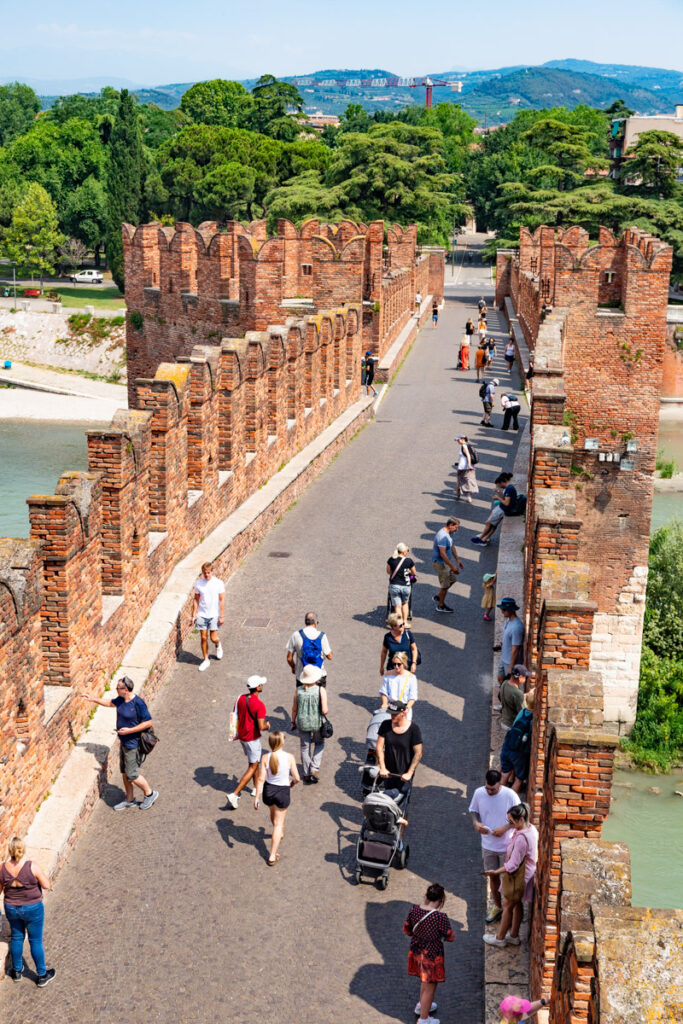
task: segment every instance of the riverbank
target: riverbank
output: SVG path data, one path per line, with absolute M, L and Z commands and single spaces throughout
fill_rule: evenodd
M 127 408 L 127 390 L 125 386 L 83 376 L 70 371 L 15 362 L 9 370 L 0 370 L 0 420 L 24 420 L 92 424 L 109 422 L 117 409 Z

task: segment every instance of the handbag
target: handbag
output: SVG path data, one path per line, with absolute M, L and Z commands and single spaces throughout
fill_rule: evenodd
M 235 702 L 233 709 L 229 716 L 228 736 L 228 740 L 232 742 L 237 738 L 238 723 L 237 706 L 238 697 Z
M 525 870 L 527 855 L 525 856 L 516 870 L 512 873 L 504 871 L 501 877 L 501 891 L 504 898 L 511 903 L 519 903 L 522 899 L 525 887 Z M 527 844 L 527 853 L 528 855 L 528 842 Z
M 322 703 L 320 689 L 319 690 L 319 700 L 321 723 L 319 731 L 322 740 L 330 739 L 333 735 L 333 728 L 332 724 L 322 711 Z

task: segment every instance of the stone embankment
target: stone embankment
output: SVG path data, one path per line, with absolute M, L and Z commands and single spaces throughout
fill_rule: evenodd
M 117 317 L 100 317 L 97 313 L 85 324 L 86 314 L 78 310 L 50 313 L 27 311 L 10 312 L 8 308 L 0 308 L 0 361 L 7 359 L 70 370 L 86 371 L 105 378 L 115 378 L 125 383 L 125 327 L 122 314 Z

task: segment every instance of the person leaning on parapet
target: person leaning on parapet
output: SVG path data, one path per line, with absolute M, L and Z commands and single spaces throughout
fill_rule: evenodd
M 514 394 L 501 394 L 501 406 L 504 412 L 503 423 L 501 429 L 507 431 L 512 420 L 513 430 L 519 430 L 518 417 L 520 410 L 520 402 Z
M 134 687 L 133 681 L 125 675 L 116 684 L 117 696 L 113 699 L 101 699 L 88 694 L 83 694 L 84 699 L 107 708 L 117 708 L 116 729 L 120 742 L 120 765 L 125 791 L 125 799 L 114 806 L 114 810 L 124 810 L 138 805 L 134 797 L 134 786 L 140 788 L 143 794 L 143 799 L 139 805 L 140 809 L 149 809 L 159 796 L 158 791 L 152 789 L 140 772 L 141 757 L 138 746 L 139 733 L 153 727 L 153 722 L 145 701 L 133 693 Z
M 524 702 L 524 690 L 529 674 L 528 669 L 522 664 L 515 664 L 510 674 L 505 676 L 499 688 L 499 699 L 501 707 L 501 728 L 507 732 L 511 727 Z
M 327 635 L 318 629 L 318 620 L 315 613 L 308 611 L 305 616 L 305 623 L 304 628 L 294 632 L 288 641 L 286 659 L 298 685 L 304 667 L 309 664 L 321 669 L 322 673 L 319 685 L 326 686 L 327 678 L 323 661 L 332 659 L 332 653 Z
M 415 311 L 416 315 L 419 319 L 421 311 L 422 297 L 422 292 L 418 291 L 415 297 Z
M 499 384 L 499 380 L 495 378 L 487 384 L 482 397 L 483 411 L 483 418 L 480 424 L 491 428 L 493 425 L 490 420 L 490 416 L 492 411 L 495 397 L 495 389 Z
M 227 802 L 233 809 L 237 809 L 241 791 L 251 782 L 255 792 L 257 773 L 262 754 L 261 733 L 270 730 L 270 723 L 266 718 L 267 712 L 265 704 L 261 701 L 259 695 L 267 681 L 266 677 L 252 675 L 247 680 L 248 693 L 241 695 L 236 702 L 237 722 L 237 735 L 248 762 L 247 768 L 232 793 L 227 795 Z
M 208 650 L 208 643 L 209 635 L 216 648 L 215 656 L 218 661 L 223 658 L 223 649 L 216 630 L 223 624 L 224 618 L 225 588 L 223 581 L 214 576 L 211 562 L 205 562 L 202 566 L 201 575 L 196 581 L 194 587 L 193 602 L 192 623 L 197 625 L 200 631 L 201 647 L 203 659 L 198 667 L 198 671 L 205 671 L 210 665 Z
M 516 512 L 518 495 L 515 487 L 510 483 L 514 474 L 506 472 L 500 474 L 494 481 L 496 485 L 495 498 L 497 502 L 493 507 L 487 519 L 482 533 L 471 538 L 471 542 L 476 545 L 487 545 L 491 537 L 502 520 L 507 516 L 514 516 Z
M 496 870 L 504 865 L 506 847 L 512 831 L 507 819 L 509 809 L 520 802 L 518 794 L 513 789 L 502 787 L 502 773 L 496 769 L 489 769 L 485 776 L 485 785 L 476 789 L 470 803 L 469 810 L 475 830 L 480 834 L 484 872 Z M 502 902 L 500 888 L 500 878 L 497 874 L 489 876 L 492 904 L 487 912 L 486 923 L 491 923 L 499 919 L 502 913 Z
M 498 606 L 506 620 L 503 629 L 501 647 L 501 656 L 498 671 L 498 682 L 499 686 L 511 671 L 511 667 L 522 663 L 522 656 L 524 640 L 524 625 L 516 613 L 520 607 L 512 597 L 504 597 Z
M 459 572 L 465 567 L 458 557 L 452 538 L 459 527 L 459 520 L 450 517 L 444 526 L 434 535 L 432 554 L 432 562 L 438 578 L 440 587 L 438 594 L 433 595 L 437 612 L 446 613 L 453 613 L 453 608 L 445 604 L 446 595 L 451 586 L 456 582 Z

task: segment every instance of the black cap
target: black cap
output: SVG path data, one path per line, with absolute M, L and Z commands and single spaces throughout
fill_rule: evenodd
M 406 710 L 408 704 L 398 700 L 388 702 L 388 709 L 391 715 L 397 714 L 402 712 Z

